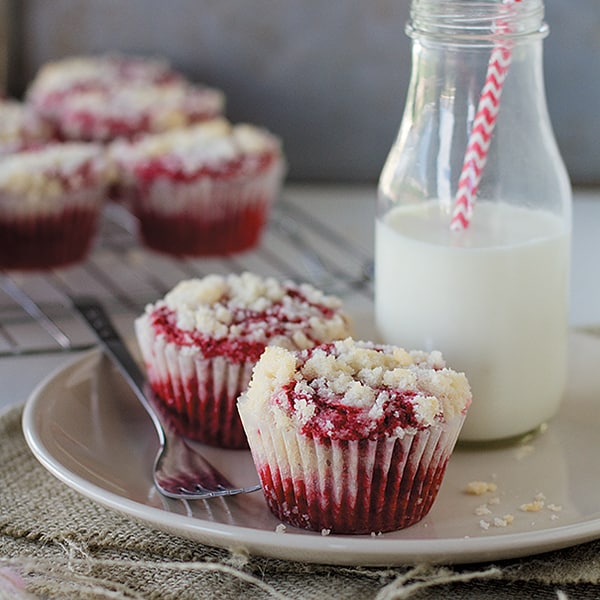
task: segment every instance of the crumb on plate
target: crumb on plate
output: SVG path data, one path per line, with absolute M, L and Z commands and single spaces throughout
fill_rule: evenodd
M 472 495 L 482 495 L 488 492 L 494 492 L 497 490 L 497 486 L 494 482 L 475 481 L 471 481 L 466 485 L 465 490 L 466 493 Z

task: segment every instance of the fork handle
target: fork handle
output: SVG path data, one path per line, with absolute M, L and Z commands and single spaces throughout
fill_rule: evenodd
M 98 340 L 123 376 L 129 383 L 139 399 L 152 417 L 156 418 L 144 391 L 146 380 L 145 376 L 123 341 L 103 307 L 99 302 L 92 298 L 81 297 L 72 299 L 73 306 L 95 333 Z

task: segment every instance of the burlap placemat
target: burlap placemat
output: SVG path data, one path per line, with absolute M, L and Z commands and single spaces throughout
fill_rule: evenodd
M 29 451 L 21 430 L 22 407 L 14 407 L 0 416 L 0 598 L 153 599 L 231 599 L 242 595 L 248 599 L 301 599 L 334 598 L 385 600 L 407 598 L 537 598 L 600 598 L 600 541 L 528 559 L 492 564 L 445 567 L 353 568 L 305 564 L 231 553 L 157 531 L 124 517 L 80 495 L 56 479 L 41 466 Z

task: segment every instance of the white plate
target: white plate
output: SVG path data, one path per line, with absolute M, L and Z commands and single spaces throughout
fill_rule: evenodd
M 260 492 L 240 497 L 188 503 L 164 499 L 153 488 L 150 471 L 158 442 L 148 417 L 118 375 L 95 350 L 48 377 L 35 391 L 24 408 L 23 427 L 27 441 L 36 458 L 55 476 L 85 496 L 158 529 L 218 547 L 244 549 L 255 554 L 293 560 L 346 565 L 396 565 L 420 562 L 477 562 L 518 557 L 573 545 L 600 537 L 600 447 L 598 402 L 600 398 L 600 339 L 575 333 L 571 338 L 569 387 L 562 410 L 545 431 L 525 445 L 483 450 L 457 449 L 452 457 L 439 496 L 427 518 L 406 530 L 377 536 L 325 536 L 288 527 L 285 533 L 276 532 L 278 521 L 269 513 Z M 203 448 L 213 461 L 237 482 L 250 483 L 257 479 L 249 452 Z M 497 483 L 497 492 L 473 497 L 463 493 L 466 483 L 476 480 Z M 519 507 L 534 500 L 539 493 L 545 495 L 544 508 L 537 512 L 525 512 Z M 478 515 L 476 510 L 495 496 L 500 503 L 488 505 L 492 514 Z M 513 514 L 513 522 L 504 526 L 493 518 Z

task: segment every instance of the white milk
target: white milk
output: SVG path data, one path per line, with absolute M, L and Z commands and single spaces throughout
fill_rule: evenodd
M 548 419 L 557 411 L 565 385 L 566 367 L 569 236 L 562 221 L 551 213 L 502 204 L 480 202 L 476 206 L 470 227 L 462 232 L 450 232 L 448 215 L 441 215 L 438 202 L 394 208 L 376 226 L 375 269 L 376 323 L 382 340 L 411 349 L 441 350 L 451 368 L 465 372 L 472 386 L 473 402 L 460 437 L 462 441 L 482 441 L 506 438 L 530 431 Z

